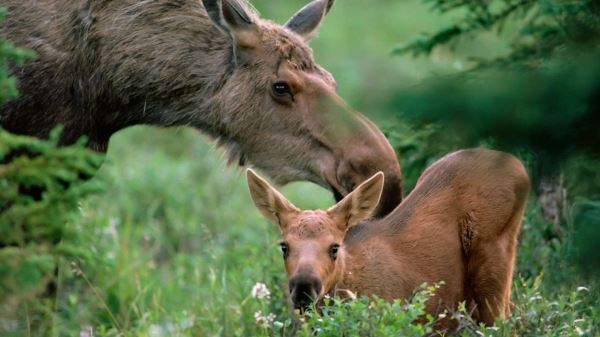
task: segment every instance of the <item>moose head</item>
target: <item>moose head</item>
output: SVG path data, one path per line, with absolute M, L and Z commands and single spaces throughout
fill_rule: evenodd
M 379 202 L 384 182 L 384 175 L 379 172 L 364 182 L 334 206 L 325 211 L 321 210 L 300 210 L 264 180 L 251 170 L 247 170 L 247 178 L 251 196 L 258 210 L 269 220 L 279 226 L 283 240 L 280 244 L 285 264 L 290 296 L 295 308 L 303 310 L 313 301 L 319 301 L 324 295 L 333 293 L 336 285 L 341 279 L 345 270 L 345 257 L 344 239 L 348 229 L 370 216 Z
M 229 144 L 242 161 L 249 161 L 279 184 L 300 180 L 312 181 L 331 190 L 336 200 L 340 200 L 366 179 L 379 171 L 384 172 L 387 184 L 384 188 L 384 199 L 376 214 L 383 215 L 392 210 L 402 198 L 400 169 L 395 153 L 383 134 L 372 122 L 346 105 L 336 92 L 336 84 L 331 74 L 316 63 L 311 50 L 307 44 L 316 34 L 323 19 L 333 4 L 334 0 L 314 0 L 298 12 L 283 26 L 261 19 L 242 2 L 234 0 L 203 0 L 204 5 L 215 26 L 231 40 L 231 75 L 220 90 L 222 94 L 214 102 L 227 112 L 226 123 Z

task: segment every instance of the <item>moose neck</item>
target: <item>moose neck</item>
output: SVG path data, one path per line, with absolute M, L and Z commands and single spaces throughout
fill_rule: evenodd
M 112 83 L 111 93 L 113 100 L 112 114 L 98 114 L 99 123 L 112 133 L 130 125 L 143 124 L 162 126 L 192 126 L 225 143 L 230 142 L 230 126 L 227 121 L 231 119 L 227 107 L 222 106 L 223 88 L 230 79 L 233 72 L 233 53 L 231 40 L 224 34 L 213 27 L 207 18 L 201 17 L 200 22 L 190 22 L 185 24 L 191 26 L 189 35 L 198 36 L 195 40 L 182 42 L 175 40 L 167 33 L 154 37 L 142 35 L 148 33 L 142 30 L 139 37 L 140 42 L 146 39 L 154 40 L 152 44 L 138 43 L 116 46 L 112 53 L 141 55 L 144 59 L 124 57 L 124 61 L 120 61 L 118 56 L 112 56 L 102 62 L 108 69 L 100 65 L 99 73 L 107 76 Z M 115 62 L 121 65 L 115 68 Z M 167 22 L 165 29 L 170 29 Z
M 348 290 L 358 295 L 375 295 L 392 300 L 399 289 L 403 289 L 408 297 L 414 288 L 414 282 L 404 273 L 399 274 L 397 270 L 410 270 L 410 258 L 402 258 L 398 252 L 409 251 L 414 242 L 402 243 L 402 233 L 392 226 L 392 222 L 404 229 L 408 229 L 408 217 L 404 214 L 396 214 L 392 220 L 392 214 L 382 219 L 364 222 L 349 229 L 344 240 L 345 253 L 341 264 L 343 268 L 335 288 L 337 296 L 346 297 Z
M 35 50 L 38 55 L 21 69 L 12 69 L 16 73 L 24 73 L 19 82 L 20 98 L 2 106 L 0 110 L 0 125 L 9 131 L 45 138 L 56 124 L 64 125 L 61 144 L 70 144 L 86 134 L 91 148 L 102 152 L 106 150 L 110 136 L 121 129 L 138 124 L 165 126 L 187 125 L 196 127 L 211 136 L 229 142 L 232 137 L 227 121 L 227 111 L 217 103 L 221 90 L 233 73 L 233 55 L 231 39 L 210 21 L 199 2 L 143 2 L 128 0 L 121 2 L 100 2 L 55 0 L 33 6 L 26 2 L 13 2 L 14 14 L 9 16 L 6 35 L 18 46 Z M 34 33 L 20 29 L 19 22 L 37 22 Z M 43 78 L 57 79 L 49 82 Z

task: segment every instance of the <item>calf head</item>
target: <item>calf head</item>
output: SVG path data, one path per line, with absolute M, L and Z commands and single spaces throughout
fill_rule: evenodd
M 402 198 L 400 168 L 394 151 L 380 130 L 364 116 L 348 107 L 336 93 L 336 84 L 331 74 L 317 64 L 307 43 L 316 33 L 323 19 L 333 4 L 333 0 L 314 0 L 298 12 L 283 26 L 261 19 L 240 0 L 202 0 L 209 16 L 222 33 L 228 35 L 232 44 L 231 76 L 222 86 L 213 103 L 218 105 L 218 111 L 227 111 L 230 116 L 225 118 L 222 131 L 236 154 L 270 176 L 278 184 L 301 180 L 312 181 L 331 190 L 338 201 L 346 195 L 367 178 L 380 171 L 385 172 L 386 182 L 382 203 L 376 212 L 377 216 L 388 214 Z
M 348 229 L 371 215 L 379 201 L 384 181 L 384 175 L 379 172 L 359 186 L 334 206 L 326 210 L 300 210 L 266 182 L 252 171 L 248 170 L 247 175 L 250 193 L 257 208 L 266 218 L 279 226 L 283 240 L 280 244 L 285 264 L 291 300 L 296 308 L 303 310 L 313 301 L 319 301 L 325 294 L 332 293 L 344 270 L 344 261 L 346 252 L 344 246 L 344 238 Z

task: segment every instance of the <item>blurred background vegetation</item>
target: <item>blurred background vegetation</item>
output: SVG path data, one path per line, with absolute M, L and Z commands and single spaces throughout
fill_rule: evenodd
M 407 191 L 412 188 L 423 169 L 446 152 L 469 146 L 486 146 L 514 153 L 526 162 L 535 185 L 521 233 L 514 294 L 515 315 L 495 331 L 465 323 L 461 335 L 513 336 L 598 336 L 600 323 L 598 279 L 600 254 L 595 244 L 600 237 L 600 66 L 599 60 L 600 10 L 594 1 L 548 0 L 378 0 L 372 1 L 338 0 L 313 44 L 316 60 L 335 75 L 341 96 L 383 128 L 400 157 Z M 239 168 L 225 166 L 221 153 L 195 130 L 136 127 L 115 134 L 106 156 L 93 155 L 79 146 L 59 150 L 53 143 L 0 134 L 0 336 L 54 335 L 109 336 L 268 336 L 286 334 L 293 328 L 285 302 L 283 265 L 277 248 L 278 232 L 254 210 Z M 302 208 L 327 207 L 334 202 L 327 191 L 304 182 L 282 188 L 285 195 Z M 32 56 L 0 41 L 0 102 L 15 96 L 14 82 L 6 78 L 8 61 Z M 282 23 L 306 2 L 298 0 L 277 1 L 253 0 L 263 17 Z M 367 319 L 363 312 L 368 304 L 357 302 L 342 316 L 349 321 Z M 265 283 L 271 291 L 270 299 L 258 300 L 250 295 L 255 282 Z M 48 191 L 40 202 L 24 197 L 22 191 L 43 187 Z M 257 325 L 255 312 L 276 314 L 275 323 Z M 56 288 L 56 298 L 43 298 L 49 285 Z M 411 312 L 388 325 L 397 326 L 416 314 Z M 80 181 L 101 165 L 101 169 L 90 182 Z M 26 225 L 38 230 L 20 231 Z M 317 331 L 337 331 L 330 326 Z

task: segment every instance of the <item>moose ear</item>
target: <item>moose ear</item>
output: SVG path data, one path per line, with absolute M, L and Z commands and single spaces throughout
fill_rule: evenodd
M 258 43 L 258 28 L 255 22 L 256 19 L 252 13 L 246 8 L 242 2 L 234 0 L 201 0 L 209 17 L 218 28 L 231 36 L 234 42 L 234 50 L 237 58 L 244 50 L 250 48 Z
M 379 172 L 360 185 L 337 204 L 326 211 L 333 219 L 340 229 L 344 231 L 370 216 L 379 202 L 383 187 L 384 181 L 384 174 Z
M 267 182 L 252 170 L 248 168 L 247 173 L 247 177 L 250 193 L 254 203 L 263 216 L 272 222 L 279 225 L 282 229 L 286 226 L 291 215 L 299 213 L 300 211 L 280 193 L 276 190 Z
M 303 37 L 306 41 L 310 41 L 317 33 L 320 25 L 324 17 L 328 13 L 334 2 L 334 0 L 314 0 L 297 12 L 285 25 L 285 27 Z

